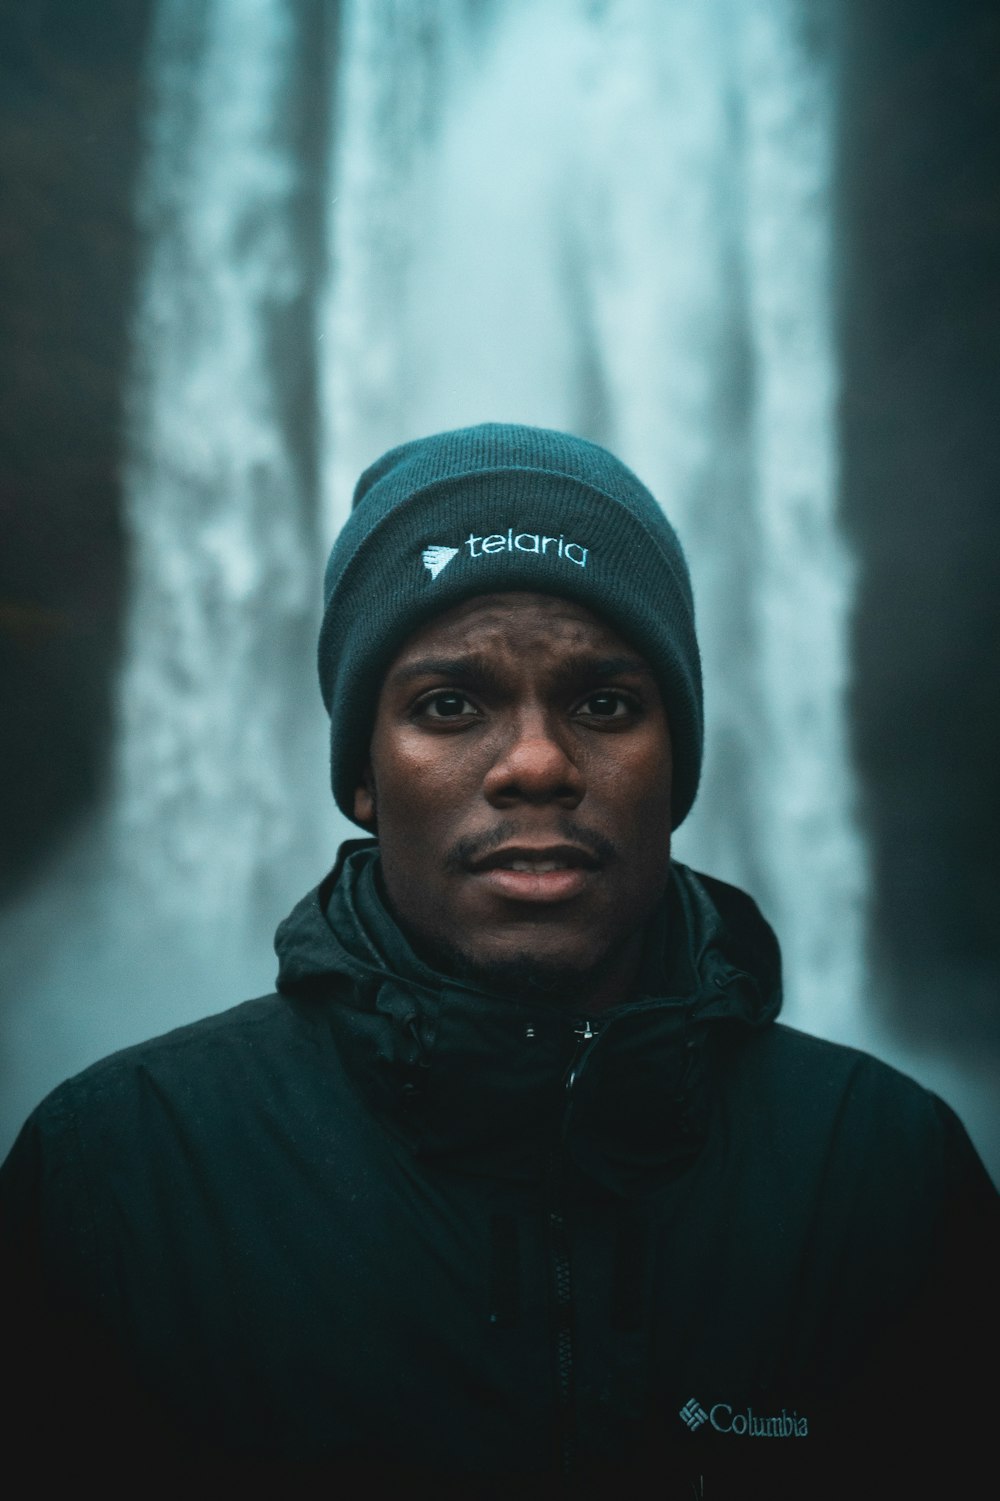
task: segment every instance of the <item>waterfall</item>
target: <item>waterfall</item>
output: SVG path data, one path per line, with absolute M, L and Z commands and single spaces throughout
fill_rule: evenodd
M 785 955 L 789 1019 L 830 1036 L 853 1037 L 863 965 L 867 864 L 856 821 L 844 716 L 852 568 L 836 523 L 836 375 L 830 287 L 833 68 L 830 45 L 795 0 L 606 0 L 519 0 L 479 7 L 446 1 L 348 0 L 343 9 L 324 330 L 322 495 L 327 538 L 338 530 L 357 472 L 389 445 L 428 431 L 494 418 L 565 427 L 610 445 L 654 490 L 677 525 L 691 561 L 705 666 L 708 751 L 701 796 L 676 845 L 682 859 L 750 888 L 780 931 Z
M 161 0 L 152 47 L 149 150 L 139 209 L 149 251 L 138 302 L 125 500 L 132 555 L 130 610 L 123 672 L 115 808 L 115 855 L 148 914 L 168 910 L 216 935 L 258 915 L 275 887 L 287 895 L 287 867 L 315 875 L 320 853 L 309 832 L 321 823 L 323 740 L 307 734 L 321 561 L 305 474 L 310 466 L 295 452 L 286 389 L 292 375 L 280 356 L 282 331 L 308 293 L 306 252 L 296 231 L 295 206 L 305 168 L 287 126 L 289 101 L 297 87 L 298 37 L 285 0 L 215 0 L 207 5 Z M 302 755 L 306 742 L 314 754 L 311 768 Z
M 297 346 L 312 346 L 310 264 L 300 213 L 307 170 L 294 125 L 305 38 L 297 10 L 281 0 L 157 0 L 147 62 L 145 152 L 137 208 L 143 259 L 136 295 L 122 485 L 130 564 L 114 762 L 108 800 L 40 892 L 6 914 L 0 954 L 12 997 L 4 1023 L 2 1131 L 8 1141 L 31 1106 L 63 1077 L 110 1051 L 272 988 L 271 933 L 294 899 L 323 873 L 341 833 L 329 794 L 325 725 L 313 665 L 323 558 L 316 534 L 313 463 L 305 449 Z
M 786 958 L 789 1021 L 853 1041 L 862 976 L 867 861 L 855 824 L 844 707 L 852 569 L 838 530 L 830 274 L 833 77 L 831 48 L 806 0 L 341 0 L 335 65 L 331 57 L 328 168 L 306 153 L 292 121 L 303 86 L 306 12 L 281 0 L 158 0 L 149 57 L 146 157 L 138 208 L 145 257 L 136 299 L 124 493 L 131 562 L 114 778 L 103 826 L 35 904 L 8 921 L 5 965 L 18 974 L 20 1002 L 6 1026 L 9 1130 L 46 1088 L 102 1053 L 268 987 L 273 921 L 323 872 L 348 825 L 335 814 L 327 785 L 326 729 L 312 666 L 322 564 L 360 471 L 388 446 L 433 430 L 487 419 L 569 428 L 611 446 L 649 485 L 675 521 L 691 561 L 705 663 L 708 749 L 701 796 L 676 842 L 679 858 L 750 888 L 778 929 Z M 324 265 L 317 274 L 300 213 L 311 175 L 327 170 Z M 318 379 L 315 394 L 289 373 L 307 345 Z

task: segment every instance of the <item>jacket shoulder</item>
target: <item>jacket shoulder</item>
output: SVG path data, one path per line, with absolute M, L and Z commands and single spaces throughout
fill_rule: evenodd
M 781 1078 L 781 1092 L 798 1108 L 839 1109 L 862 1106 L 903 1114 L 911 1125 L 923 1119 L 935 1130 L 945 1115 L 953 1114 L 939 1096 L 900 1069 L 862 1048 L 815 1036 L 778 1021 L 758 1036 L 754 1066 Z
M 768 1151 L 795 1171 L 794 1165 L 858 1203 L 866 1198 L 873 1211 L 895 1199 L 928 1207 L 935 1201 L 941 1211 L 949 1201 L 968 1199 L 1000 1209 L 1000 1198 L 957 1112 L 938 1095 L 896 1067 L 863 1050 L 807 1034 L 777 1022 L 749 1040 L 726 1064 L 728 1110 L 733 1119 L 755 1118 Z
M 59 1084 L 31 1112 L 11 1155 L 25 1136 L 50 1149 L 75 1152 L 84 1140 L 146 1128 L 173 1111 L 195 1120 L 202 1109 L 217 1118 L 228 1103 L 274 1091 L 285 1074 L 301 1070 L 302 1061 L 322 1051 L 326 1029 L 321 1025 L 320 1007 L 272 992 L 111 1053 Z

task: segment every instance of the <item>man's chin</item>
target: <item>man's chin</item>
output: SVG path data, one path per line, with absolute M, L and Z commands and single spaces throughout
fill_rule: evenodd
M 567 1005 L 584 1002 L 614 956 L 609 954 L 601 960 L 576 960 L 524 952 L 500 956 L 485 956 L 466 953 L 446 945 L 436 945 L 432 957 L 435 966 L 461 983 L 520 1001 L 536 1000 L 553 1004 Z

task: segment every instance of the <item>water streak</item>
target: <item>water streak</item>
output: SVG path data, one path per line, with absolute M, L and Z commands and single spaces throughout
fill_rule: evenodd
M 120 696 L 121 720 L 115 806 L 117 857 L 151 906 L 215 928 L 256 911 L 274 869 L 288 866 L 316 817 L 301 795 L 320 791 L 317 777 L 306 775 L 299 758 L 320 565 L 302 459 L 293 449 L 283 388 L 290 375 L 275 354 L 278 335 L 307 290 L 305 249 L 296 233 L 294 211 L 304 165 L 286 128 L 289 101 L 297 85 L 297 33 L 283 0 L 215 0 L 208 6 L 161 0 L 152 50 L 151 136 L 139 214 L 149 248 L 136 319 L 126 511 L 132 550 L 130 614 Z

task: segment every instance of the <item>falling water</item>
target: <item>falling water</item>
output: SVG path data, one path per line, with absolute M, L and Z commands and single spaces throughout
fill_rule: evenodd
M 122 686 L 116 806 L 116 854 L 146 902 L 215 928 L 240 920 L 275 871 L 291 859 L 311 816 L 296 796 L 305 779 L 297 755 L 304 722 L 302 706 L 319 567 L 303 461 L 293 450 L 283 386 L 290 375 L 276 356 L 277 336 L 306 291 L 305 253 L 295 236 L 294 209 L 303 166 L 283 125 L 296 80 L 296 34 L 284 0 L 218 0 L 204 8 L 181 0 L 161 0 L 155 39 L 149 163 L 139 208 L 150 250 L 137 308 L 126 513 L 132 544 L 132 596 Z
M 856 828 L 843 716 L 852 571 L 837 529 L 830 279 L 831 55 L 823 34 L 804 28 L 823 8 L 793 0 L 342 0 L 332 99 L 325 274 L 313 277 L 298 206 L 310 162 L 287 124 L 302 83 L 301 12 L 283 0 L 160 0 L 151 49 L 148 145 L 138 213 L 147 251 L 136 307 L 125 512 L 133 556 L 115 778 L 104 829 L 25 931 L 59 958 L 35 967 L 37 995 L 17 1013 L 5 1043 L 22 1083 L 10 1106 L 19 1115 L 56 1079 L 110 1048 L 230 1003 L 270 982 L 270 920 L 323 870 L 341 833 L 325 783 L 324 725 L 311 669 L 321 564 L 360 469 L 388 446 L 423 432 L 481 420 L 519 420 L 571 429 L 610 445 L 652 486 L 685 539 L 694 577 L 707 684 L 708 754 L 700 800 L 677 842 L 679 856 L 750 888 L 780 931 L 786 957 L 790 1020 L 825 1035 L 851 1036 L 862 979 L 866 862 Z M 288 397 L 288 328 L 320 352 L 318 425 L 303 424 Z M 66 921 L 82 885 L 98 894 L 84 918 Z
M 310 455 L 302 450 L 310 424 L 293 408 L 297 343 L 312 343 L 310 261 L 300 214 L 306 166 L 293 127 L 304 45 L 297 10 L 282 0 L 158 0 L 148 59 L 146 153 L 137 209 L 145 262 L 136 295 L 123 498 L 131 565 L 113 780 L 108 804 L 39 897 L 8 914 L 1 953 L 14 1001 L 4 1022 L 3 1134 L 8 1140 L 28 1108 L 58 1080 L 106 1052 L 271 988 L 274 971 L 270 932 L 296 896 L 323 873 L 339 833 L 326 785 L 326 734 L 312 668 L 321 572 Z
M 403 7 L 394 0 L 352 0 L 344 9 L 326 317 L 324 488 L 328 536 L 337 531 L 355 474 L 386 446 L 422 432 L 493 418 L 565 427 L 611 445 L 652 487 L 678 526 L 692 562 L 707 687 L 708 755 L 700 800 L 676 847 L 686 860 L 751 888 L 783 936 L 791 1020 L 827 1035 L 851 1036 L 862 973 L 866 861 L 855 823 L 844 714 L 852 572 L 836 523 L 835 399 L 829 263 L 833 85 L 830 47 L 804 27 L 807 7 L 792 0 L 608 0 L 512 0 L 486 8 L 435 0 Z

